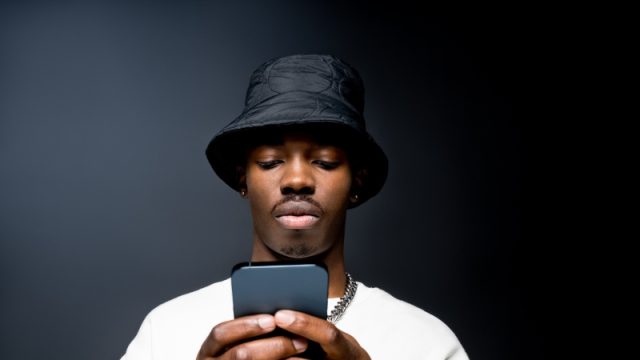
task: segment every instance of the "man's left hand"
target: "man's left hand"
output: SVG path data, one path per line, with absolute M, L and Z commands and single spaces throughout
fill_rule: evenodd
M 276 326 L 315 342 L 319 344 L 326 353 L 326 359 L 331 360 L 347 359 L 354 360 L 371 360 L 367 353 L 352 336 L 340 330 L 333 324 L 328 321 L 300 312 L 289 310 L 280 310 L 275 315 Z

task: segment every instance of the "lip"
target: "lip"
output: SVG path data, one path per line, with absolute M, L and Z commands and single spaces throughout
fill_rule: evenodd
M 284 216 L 276 217 L 276 220 L 287 229 L 308 229 L 312 227 L 320 218 L 309 215 L 296 216 L 288 215 Z
M 313 226 L 318 221 L 322 214 L 321 209 L 312 203 L 304 201 L 289 201 L 275 207 L 273 214 L 276 220 L 284 227 L 288 229 L 307 229 Z

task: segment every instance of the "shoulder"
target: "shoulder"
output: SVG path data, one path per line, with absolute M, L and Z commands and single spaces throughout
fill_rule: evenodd
M 177 318 L 182 319 L 193 316 L 198 317 L 208 317 L 217 313 L 221 314 L 228 313 L 232 306 L 230 280 L 226 279 L 212 284 L 202 288 L 182 295 L 172 299 L 159 305 L 148 314 L 149 321 L 165 321 Z
M 358 291 L 349 311 L 352 317 L 347 325 L 356 333 L 362 333 L 361 338 L 370 339 L 372 347 L 377 347 L 381 342 L 392 343 L 398 345 L 403 344 L 406 351 L 414 351 L 423 355 L 419 358 L 438 359 L 467 359 L 458 339 L 452 330 L 440 319 L 424 310 L 402 300 L 396 298 L 384 290 L 359 283 Z M 367 324 L 366 329 L 360 324 Z
M 374 287 L 368 287 L 361 283 L 360 285 L 362 292 L 362 305 L 372 311 L 374 307 L 378 316 L 387 321 L 396 322 L 400 322 L 409 325 L 424 328 L 436 332 L 440 332 L 448 334 L 452 332 L 445 323 L 435 316 L 418 307 L 397 298 L 382 289 Z
M 126 353 L 122 359 L 131 360 L 153 359 L 162 360 L 189 358 L 195 358 L 200 345 L 212 328 L 216 324 L 233 318 L 230 281 L 227 279 L 175 298 L 156 307 L 145 318 L 137 334 L 128 347 Z

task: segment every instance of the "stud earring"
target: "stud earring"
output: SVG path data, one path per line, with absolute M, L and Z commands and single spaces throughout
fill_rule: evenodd
M 242 198 L 246 198 L 247 192 L 247 190 L 245 189 L 241 189 L 240 192 L 240 194 Z
M 357 203 L 359 199 L 359 198 L 358 194 L 353 194 L 350 198 L 351 202 L 353 203 Z

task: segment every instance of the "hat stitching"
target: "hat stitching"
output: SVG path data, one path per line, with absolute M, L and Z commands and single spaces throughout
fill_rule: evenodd
M 321 93 L 323 93 L 327 91 L 337 84 L 338 80 L 337 82 L 338 79 L 335 73 L 333 66 L 328 62 L 326 58 L 322 57 L 321 60 L 326 64 L 330 71 L 331 72 L 332 86 L 329 87 L 323 90 Z
M 268 65 L 268 69 L 262 72 L 265 76 L 264 79 L 268 88 L 272 91 L 277 94 L 282 94 L 283 92 L 278 91 L 273 88 L 271 82 L 271 77 L 272 69 L 279 63 L 285 60 L 285 58 L 281 58 L 279 59 L 275 59 L 272 63 Z M 338 79 L 331 65 L 327 61 L 324 56 L 319 59 L 326 64 L 328 69 L 331 73 L 330 81 L 330 85 L 322 91 L 314 91 L 300 90 L 286 91 L 289 92 L 298 91 L 302 91 L 314 94 L 323 93 L 328 90 L 331 89 Z M 293 55 L 299 57 L 304 57 L 306 54 Z
M 282 60 L 280 59 L 279 59 L 270 64 L 265 75 L 265 81 L 268 88 L 272 91 L 277 94 L 279 94 L 281 93 L 277 91 L 272 88 L 271 83 L 271 72 L 273 68 L 274 64 Z M 259 103 L 261 103 L 267 99 L 262 99 L 264 100 Z

